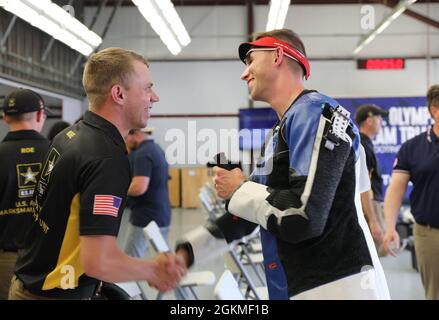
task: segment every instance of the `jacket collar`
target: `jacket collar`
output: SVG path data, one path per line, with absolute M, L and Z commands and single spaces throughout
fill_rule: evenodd
M 34 130 L 21 130 L 17 131 L 12 131 L 8 132 L 3 141 L 8 141 L 27 140 L 47 140 L 46 138 L 36 131 Z

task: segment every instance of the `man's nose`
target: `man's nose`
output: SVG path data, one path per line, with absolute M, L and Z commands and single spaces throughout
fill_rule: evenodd
M 154 92 L 156 91 L 153 91 L 152 99 L 150 99 L 154 102 L 159 102 L 160 100 L 159 96 Z
M 249 67 L 246 67 L 242 74 L 241 73 L 240 79 L 245 81 L 249 75 Z

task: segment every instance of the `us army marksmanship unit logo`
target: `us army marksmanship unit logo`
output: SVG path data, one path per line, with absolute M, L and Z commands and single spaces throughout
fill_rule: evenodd
M 30 164 L 19 164 L 16 166 L 17 172 L 18 194 L 18 198 L 28 198 L 33 196 L 34 189 L 36 185 L 38 175 L 41 171 L 41 163 L 32 163 Z

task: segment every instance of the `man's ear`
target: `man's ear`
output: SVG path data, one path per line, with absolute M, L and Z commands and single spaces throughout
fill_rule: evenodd
M 429 110 L 432 117 L 434 118 L 438 116 L 439 114 L 439 106 L 437 106 L 431 105 L 430 107 L 429 105 Z
M 41 122 L 46 119 L 45 118 L 44 110 L 38 110 L 36 114 L 37 117 L 36 118 L 37 122 Z
M 125 97 L 125 92 L 124 88 L 120 85 L 118 84 L 116 84 L 112 86 L 110 90 L 110 94 L 114 102 L 115 102 L 118 104 L 123 104 Z
M 368 116 L 365 121 L 369 126 L 373 124 L 373 116 Z
M 283 60 L 284 58 L 283 49 L 280 47 L 276 49 L 275 54 L 274 62 L 275 66 L 279 66 Z

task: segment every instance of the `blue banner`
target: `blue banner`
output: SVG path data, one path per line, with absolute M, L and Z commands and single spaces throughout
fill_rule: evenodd
M 432 125 L 432 120 L 427 107 L 425 97 L 402 97 L 400 98 L 344 98 L 336 99 L 340 105 L 344 107 L 351 112 L 351 118 L 354 119 L 355 112 L 358 107 L 363 104 L 375 104 L 388 111 L 389 111 L 389 117 L 383 121 L 383 127 L 381 131 L 373 141 L 377 157 L 381 167 L 384 185 L 384 193 L 389 183 L 393 165 L 396 155 L 402 143 L 427 130 L 428 127 Z M 406 195 L 405 203 L 409 203 L 407 196 L 411 190 L 411 182 Z

